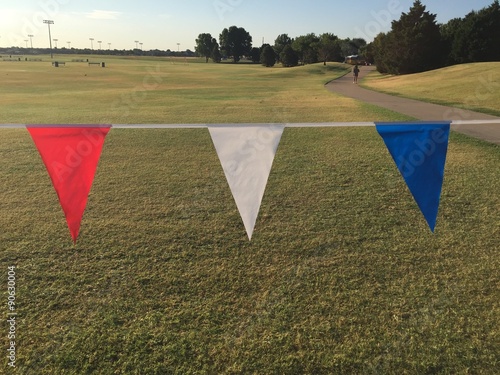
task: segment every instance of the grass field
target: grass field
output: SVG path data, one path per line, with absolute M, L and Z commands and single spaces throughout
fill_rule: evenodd
M 265 69 L 261 65 L 207 64 L 194 60 L 146 59 L 120 59 L 105 57 L 98 60 L 92 57 L 90 61 L 106 61 L 106 68 L 68 61 L 66 67 L 52 68 L 49 62 L 4 62 L 0 64 L 0 73 L 5 89 L 0 99 L 0 123 L 213 123 L 274 122 L 281 123 L 294 122 L 361 121 L 368 119 L 393 120 L 408 119 L 394 113 L 326 92 L 322 84 L 346 72 L 347 66 L 341 64 L 317 65 L 287 69 Z
M 372 74 L 363 81 L 363 86 L 388 93 L 412 98 L 486 113 L 500 116 L 500 62 L 490 62 L 458 65 L 423 73 L 399 76 Z
M 76 246 L 72 245 L 66 223 L 46 171 L 26 130 L 0 128 L 0 257 L 5 281 L 9 265 L 16 265 L 17 301 L 17 372 L 23 374 L 495 374 L 499 372 L 499 260 L 500 216 L 499 177 L 500 147 L 452 133 L 436 233 L 432 235 L 374 128 L 287 128 L 282 136 L 253 236 L 249 243 L 207 129 L 151 130 L 112 129 L 106 141 Z M 254 66 L 176 65 L 163 61 L 160 75 L 183 98 L 172 108 L 158 104 L 177 100 L 165 83 L 145 91 L 142 101 L 125 116 L 99 102 L 111 95 L 114 100 L 141 83 L 151 61 L 115 60 L 108 69 L 83 67 L 45 68 L 40 65 L 11 65 L 28 71 L 9 74 L 13 82 L 26 73 L 26 82 L 1 96 L 2 122 L 230 122 L 239 116 L 245 121 L 325 121 L 397 119 L 397 115 L 327 93 L 322 84 L 342 72 L 340 66 L 272 70 Z M 93 81 L 76 86 L 71 82 L 84 70 Z M 220 78 L 196 83 L 193 79 L 210 73 Z M 8 347 L 5 323 L 2 347 Z M 238 103 L 252 103 L 234 113 Z M 12 373 L 4 360 L 1 371 Z M 204 95 L 198 95 L 205 82 L 208 88 Z M 267 108 L 264 114 L 258 107 L 260 100 Z M 70 97 L 80 91 L 79 101 Z

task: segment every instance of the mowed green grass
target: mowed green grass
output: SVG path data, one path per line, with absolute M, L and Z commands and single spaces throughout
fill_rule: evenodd
M 399 76 L 383 75 L 375 73 L 363 80 L 363 85 L 368 88 L 393 94 L 412 98 L 492 114 L 500 117 L 500 62 L 489 62 L 487 63 L 480 63 L 462 64 L 423 73 Z
M 323 86 L 326 82 L 347 72 L 348 66 L 341 64 L 317 65 L 287 69 L 277 67 L 272 69 L 250 64 L 227 64 L 199 63 L 205 60 L 118 58 L 83 56 L 91 61 L 106 61 L 107 68 L 72 62 L 69 57 L 65 67 L 53 68 L 49 62 L 0 62 L 0 69 L 3 91 L 0 100 L 0 123 L 170 123 L 266 123 L 395 120 L 404 120 L 406 117 L 327 92 Z
M 0 260 L 6 276 L 8 265 L 17 265 L 17 372 L 25 374 L 274 374 L 411 374 L 465 373 L 498 374 L 499 365 L 499 277 L 500 199 L 498 195 L 500 147 L 453 133 L 450 142 L 441 204 L 435 234 L 431 233 L 374 128 L 286 128 L 270 176 L 252 241 L 248 240 L 207 129 L 151 130 L 112 129 L 106 140 L 76 247 L 72 244 L 59 203 L 45 169 L 27 131 L 20 129 L 0 130 Z

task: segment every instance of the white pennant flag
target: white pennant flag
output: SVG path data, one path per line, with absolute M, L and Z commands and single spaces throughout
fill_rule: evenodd
M 209 125 L 208 128 L 233 196 L 242 219 L 248 236 L 251 241 L 252 235 L 274 158 L 284 129 L 284 125 Z

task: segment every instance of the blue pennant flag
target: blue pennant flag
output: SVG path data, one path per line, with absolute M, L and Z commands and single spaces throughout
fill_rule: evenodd
M 449 138 L 450 122 L 418 122 L 416 123 L 375 123 L 378 132 L 383 139 L 390 153 L 414 198 L 425 218 L 432 232 L 434 232 L 437 216 L 443 180 Z

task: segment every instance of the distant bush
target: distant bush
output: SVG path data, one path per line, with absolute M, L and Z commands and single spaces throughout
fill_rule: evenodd
M 299 61 L 299 58 L 297 54 L 293 48 L 289 45 L 286 45 L 280 55 L 280 60 L 283 66 L 286 67 L 290 67 L 297 66 Z
M 274 49 L 269 45 L 268 45 L 263 48 L 261 53 L 260 60 L 262 64 L 263 65 L 267 67 L 271 67 L 275 65 L 276 61 L 276 55 Z

